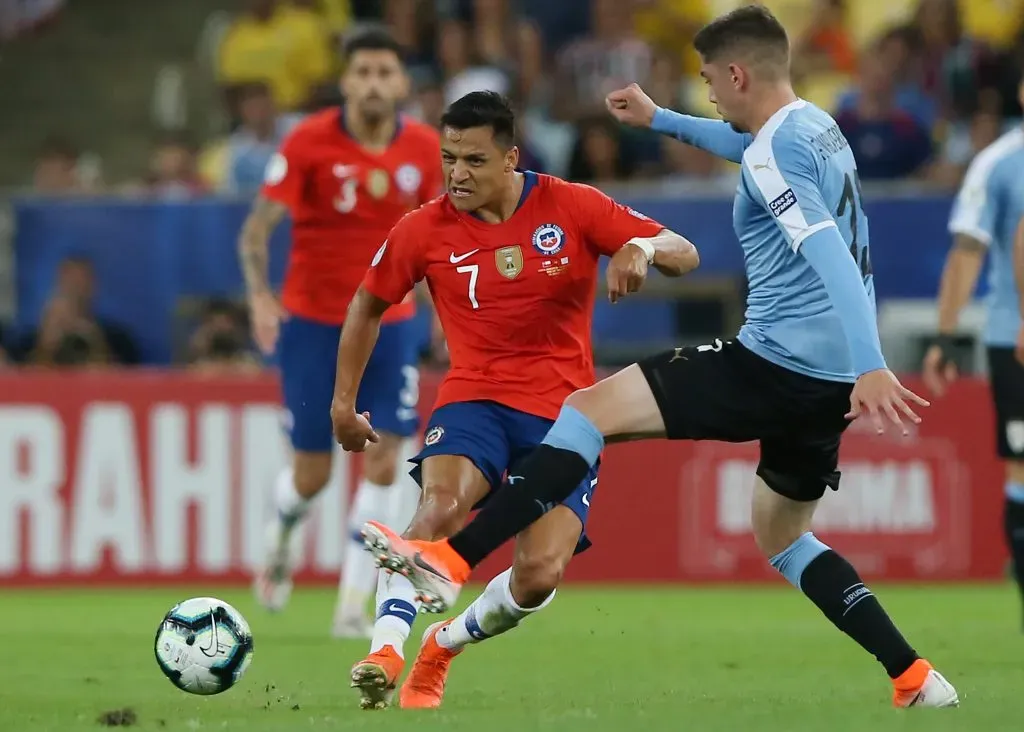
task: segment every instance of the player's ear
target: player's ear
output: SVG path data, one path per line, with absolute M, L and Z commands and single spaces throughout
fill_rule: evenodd
M 520 154 L 517 146 L 513 145 L 507 152 L 505 156 L 505 162 L 506 172 L 511 172 L 517 168 L 518 168 Z
M 409 98 L 411 91 L 411 80 L 409 75 L 404 68 L 399 72 L 398 79 L 398 101 L 404 101 Z

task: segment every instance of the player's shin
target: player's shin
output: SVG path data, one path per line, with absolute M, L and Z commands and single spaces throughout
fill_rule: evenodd
M 363 541 L 359 530 L 369 520 L 386 521 L 390 519 L 391 487 L 378 485 L 364 478 L 360 484 L 352 507 L 348 523 L 350 536 L 344 559 L 339 588 L 339 600 L 335 618 L 336 626 L 353 626 L 364 620 L 369 597 L 376 585 L 377 569 L 373 557 L 363 550 Z
M 381 570 L 378 574 L 376 601 L 377 612 L 371 644 L 371 653 L 375 653 L 386 646 L 391 646 L 399 655 L 404 657 L 403 649 L 419 610 L 419 604 L 416 600 L 417 591 L 408 579 L 400 575 Z
M 792 584 L 803 592 L 835 626 L 849 636 L 879 661 L 893 680 L 905 673 L 919 657 L 898 630 L 870 589 L 866 586 L 850 563 L 818 539 L 810 532 L 806 532 L 788 547 L 770 558 L 770 563 Z
M 472 568 L 499 547 L 568 497 L 597 461 L 604 446 L 603 435 L 590 419 L 573 407 L 565 406 L 543 442 L 520 463 L 512 468 L 505 483 L 505 489 L 498 492 L 474 520 L 461 531 L 449 539 L 449 545 Z
M 439 645 L 451 651 L 459 651 L 468 644 L 477 643 L 508 631 L 516 627 L 522 619 L 547 607 L 554 599 L 556 593 L 554 589 L 540 605 L 530 608 L 524 608 L 516 603 L 511 590 L 512 567 L 491 580 L 482 593 L 459 615 L 449 624 L 441 628 L 436 639 Z
M 1007 544 L 1010 551 L 1013 565 L 1013 575 L 1023 596 L 1024 594 L 1024 483 L 1010 480 L 1005 485 L 1004 527 Z

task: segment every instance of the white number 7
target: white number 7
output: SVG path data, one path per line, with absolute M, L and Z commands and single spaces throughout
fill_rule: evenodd
M 459 273 L 469 273 L 469 282 L 468 295 L 473 309 L 479 309 L 479 304 L 476 298 L 476 287 L 479 269 L 479 265 L 474 264 L 457 267 L 456 271 Z

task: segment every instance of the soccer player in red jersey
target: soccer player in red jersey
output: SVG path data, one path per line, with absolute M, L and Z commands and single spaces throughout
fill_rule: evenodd
M 611 256 L 607 274 L 612 301 L 642 286 L 649 265 L 676 277 L 697 267 L 697 252 L 687 240 L 592 188 L 517 169 L 518 151 L 513 142 L 514 117 L 501 95 L 475 91 L 452 104 L 443 117 L 442 165 L 447 194 L 405 216 L 387 236 L 353 302 L 339 348 L 336 386 L 331 410 L 336 438 L 349 451 L 381 439 L 356 400 L 377 338 L 379 320 L 391 305 L 402 301 L 418 281 L 426 280 L 448 341 L 451 365 L 425 433 L 425 448 L 414 460 L 414 473 L 424 493 L 406 536 L 430 540 L 450 535 L 464 524 L 470 511 L 499 486 L 508 468 L 542 441 L 569 393 L 595 383 L 590 334 L 600 255 Z M 531 614 L 547 606 L 572 555 L 590 545 L 583 531 L 597 483 L 596 466 L 568 499 L 518 537 L 514 566 L 494 579 L 461 616 L 428 628 L 416 663 L 399 693 L 402 708 L 437 707 L 441 702 L 450 662 L 465 646 L 507 631 Z M 386 707 L 404 664 L 403 645 L 419 607 L 413 585 L 397 572 L 388 579 L 392 595 L 382 603 L 377 627 L 390 622 L 394 632 L 377 634 L 368 657 L 353 667 L 352 684 L 361 690 L 363 708 Z
M 333 445 L 329 413 L 339 332 L 348 306 L 382 240 L 402 215 L 438 194 L 442 187 L 438 170 L 439 134 L 432 128 L 397 115 L 396 106 L 409 90 L 398 44 L 384 31 L 371 30 L 352 37 L 345 49 L 346 69 L 341 81 L 346 106 L 317 112 L 299 123 L 267 166 L 263 189 L 242 230 L 240 247 L 255 338 L 263 353 L 277 355 L 294 456 L 292 468 L 279 477 L 276 492 L 277 515 L 268 530 L 268 558 L 253 584 L 259 601 L 271 610 L 282 609 L 290 593 L 293 564 L 289 539 L 312 499 L 324 488 L 330 476 Z M 389 516 L 399 523 L 403 488 L 395 479 L 404 441 L 418 430 L 417 340 L 411 322 L 416 308 L 411 294 L 389 307 L 358 401 L 380 424 L 383 439 L 366 454 L 365 473 L 349 514 L 355 537 L 344 563 L 340 600 L 334 626 L 335 636 L 366 637 L 371 633 L 365 605 L 377 579 L 376 567 L 357 542 L 362 519 Z M 292 245 L 280 303 L 267 282 L 269 235 L 288 212 L 292 220 Z M 412 512 L 411 501 L 406 499 L 405 518 Z

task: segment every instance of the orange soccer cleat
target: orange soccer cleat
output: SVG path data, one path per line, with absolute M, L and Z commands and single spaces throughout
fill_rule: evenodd
M 403 709 L 430 709 L 437 708 L 441 705 L 451 662 L 461 651 L 452 651 L 441 646 L 437 641 L 437 634 L 453 620 L 448 620 L 430 625 L 424 634 L 422 644 L 412 669 L 399 691 L 399 706 Z
M 953 686 L 924 659 L 918 659 L 899 677 L 893 680 L 894 691 L 893 704 L 896 708 L 919 707 L 955 707 L 959 705 L 958 695 Z
M 445 612 L 452 606 L 461 587 L 469 577 L 471 569 L 464 559 L 453 550 L 446 540 L 430 542 L 405 539 L 386 526 L 376 521 L 370 521 L 364 525 L 361 531 L 367 550 L 374 554 L 380 567 L 404 575 L 419 592 L 417 598 L 425 611 L 437 613 Z
M 351 672 L 351 687 L 360 689 L 360 708 L 365 709 L 384 709 L 389 705 L 396 687 L 397 680 L 404 668 L 405 661 L 392 646 L 388 645 L 375 652 L 371 653 L 363 660 L 354 665 Z

